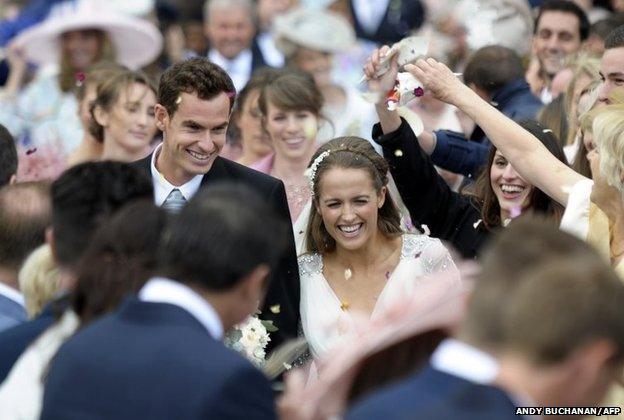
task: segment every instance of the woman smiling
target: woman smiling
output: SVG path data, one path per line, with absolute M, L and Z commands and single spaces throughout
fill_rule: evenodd
M 132 162 L 147 156 L 152 150 L 151 143 L 156 133 L 156 126 L 154 116 L 154 106 L 156 102 L 156 89 L 152 82 L 142 73 L 125 69 L 121 69 L 98 87 L 96 97 L 92 105 L 92 111 L 93 120 L 89 131 L 97 141 L 103 142 L 103 148 L 102 159 Z
M 563 208 L 516 171 L 505 155 L 495 147 L 491 147 L 486 166 L 476 181 L 475 190 L 468 194 L 454 193 L 436 170 L 428 155 L 421 149 L 414 133 L 405 120 L 401 119 L 395 111 L 388 111 L 384 102 L 375 106 L 381 123 L 375 126 L 373 132 L 373 139 L 382 146 L 384 156 L 389 161 L 393 178 L 413 221 L 427 226 L 432 236 L 448 241 L 466 258 L 475 258 L 492 231 L 507 224 L 509 220 L 525 212 L 537 212 L 558 220 L 563 212 Z M 534 121 L 526 120 L 519 124 L 531 133 L 561 162 L 565 162 L 565 157 L 557 139 L 551 132 Z M 380 77 L 373 77 L 379 67 L 379 51 L 375 51 L 364 70 L 370 78 L 371 90 L 384 91 L 395 82 L 397 63 L 393 62 L 392 70 Z
M 303 330 L 313 355 L 318 357 L 324 354 L 355 330 L 358 317 L 375 318 L 390 308 L 401 297 L 415 293 L 421 278 L 442 270 L 449 270 L 453 276 L 456 268 L 448 252 L 439 240 L 427 236 L 404 233 L 401 227 L 400 214 L 388 191 L 388 164 L 365 139 L 353 137 L 343 137 L 329 141 L 317 151 L 311 164 L 311 185 L 313 197 L 306 233 L 306 253 L 299 258 L 301 289 L 301 317 Z
M 280 179 L 284 182 L 292 221 L 296 220 L 310 197 L 310 193 L 308 181 L 304 174 L 310 159 L 317 147 L 317 134 L 321 117 L 322 97 L 311 76 L 297 70 L 283 70 L 280 74 L 263 87 L 259 99 L 259 107 L 262 114 L 264 128 L 269 135 L 274 152 L 250 167 Z

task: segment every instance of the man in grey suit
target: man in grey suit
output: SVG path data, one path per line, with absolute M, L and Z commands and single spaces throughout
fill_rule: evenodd
M 19 291 L 18 278 L 18 272 L 24 260 L 33 250 L 44 242 L 46 228 L 50 225 L 51 215 L 49 185 L 42 183 L 33 183 L 10 184 L 0 189 L 0 331 L 6 329 L 26 320 L 23 298 Z

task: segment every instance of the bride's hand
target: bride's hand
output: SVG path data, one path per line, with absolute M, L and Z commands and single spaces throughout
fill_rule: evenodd
M 454 105 L 458 105 L 459 100 L 468 92 L 473 92 L 458 79 L 448 67 L 432 58 L 420 59 L 414 64 L 405 65 L 405 69 L 418 79 L 423 84 L 425 91 L 429 91 L 438 99 L 444 102 Z

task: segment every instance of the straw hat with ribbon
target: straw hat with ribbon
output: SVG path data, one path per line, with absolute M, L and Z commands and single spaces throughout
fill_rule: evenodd
M 47 19 L 23 32 L 12 41 L 11 45 L 21 50 L 28 61 L 40 65 L 59 64 L 60 35 L 70 31 L 93 29 L 101 30 L 107 34 L 115 49 L 117 61 L 131 68 L 138 68 L 148 64 L 155 60 L 161 52 L 163 45 L 163 38 L 156 26 L 146 20 L 137 18 L 116 11 L 103 1 L 74 1 L 61 4 L 53 9 Z

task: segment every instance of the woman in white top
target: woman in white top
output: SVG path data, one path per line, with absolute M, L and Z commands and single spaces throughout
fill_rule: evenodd
M 310 167 L 311 187 L 313 199 L 306 231 L 305 254 L 299 257 L 301 288 L 301 301 L 300 306 L 303 331 L 314 357 L 321 356 L 338 344 L 348 335 L 356 331 L 358 318 L 374 318 L 392 307 L 398 298 L 417 292 L 419 279 L 441 270 L 457 270 L 449 254 L 439 240 L 420 235 L 404 233 L 401 227 L 400 215 L 388 191 L 388 164 L 365 139 L 353 137 L 342 137 L 329 141 L 317 151 Z
M 494 145 L 505 155 L 522 177 L 567 207 L 561 223 L 562 228 L 574 233 L 598 247 L 605 255 L 620 274 L 624 274 L 624 264 L 621 264 L 624 254 L 624 176 L 624 106 L 612 105 L 596 110 L 592 128 L 596 149 L 589 152 L 587 157 L 592 169 L 593 181 L 576 172 L 557 159 L 532 135 L 484 101 L 474 92 L 458 80 L 445 65 L 431 58 L 407 66 L 407 70 L 420 80 L 436 97 L 459 108 L 472 118 L 485 132 Z

